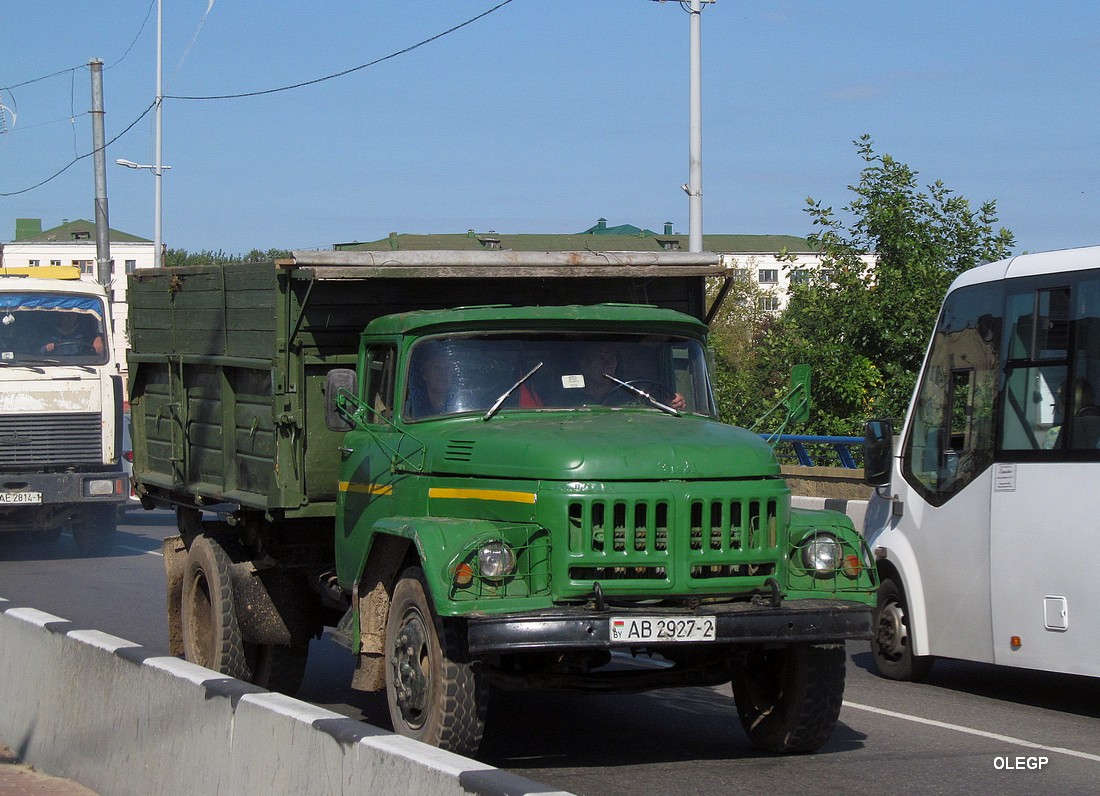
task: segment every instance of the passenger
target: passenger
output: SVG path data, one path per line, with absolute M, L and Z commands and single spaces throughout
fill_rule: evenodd
M 87 334 L 82 318 L 72 312 L 63 312 L 56 319 L 52 332 L 47 335 L 47 341 L 41 346 L 40 353 L 52 353 L 63 355 L 77 356 L 92 354 L 102 355 L 105 351 L 103 336 L 97 333 L 93 336 Z

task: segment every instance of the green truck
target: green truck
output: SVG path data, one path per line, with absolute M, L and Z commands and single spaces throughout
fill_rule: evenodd
M 298 252 L 278 263 L 164 268 L 130 276 L 130 380 L 135 485 L 145 507 L 174 507 L 180 534 L 164 541 L 172 653 L 273 690 L 292 693 L 302 681 L 310 641 L 325 631 L 355 654 L 354 688 L 385 691 L 396 732 L 460 753 L 475 754 L 482 737 L 489 693 L 536 689 L 616 691 L 731 683 L 739 718 L 751 741 L 770 752 L 812 752 L 829 738 L 842 705 L 846 639 L 869 638 L 876 579 L 868 550 L 843 514 L 795 509 L 771 448 L 757 435 L 719 422 L 707 369 L 708 280 L 732 280 L 717 256 L 679 253 L 354 252 Z

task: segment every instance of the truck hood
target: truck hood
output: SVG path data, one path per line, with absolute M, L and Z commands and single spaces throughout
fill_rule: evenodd
M 597 412 L 566 413 L 523 418 L 502 415 L 485 422 L 479 416 L 417 426 L 409 430 L 426 446 L 426 469 L 432 473 L 472 476 L 550 480 L 605 480 L 729 479 L 780 475 L 780 468 L 770 447 L 757 434 L 698 416 L 677 417 L 653 412 Z

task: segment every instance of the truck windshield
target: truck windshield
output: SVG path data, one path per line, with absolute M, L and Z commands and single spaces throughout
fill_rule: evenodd
M 60 364 L 87 365 L 105 364 L 108 359 L 104 321 L 105 314 L 102 301 L 95 297 L 58 293 L 0 292 L 0 367 L 25 364 L 35 366 Z
M 530 374 L 506 399 L 500 409 L 571 410 L 598 407 L 638 407 L 659 411 L 654 401 L 684 413 L 715 415 L 702 344 L 695 339 L 658 335 L 540 334 L 513 333 L 430 337 L 417 343 L 410 354 L 403 415 L 409 421 L 470 412 L 486 412 L 525 375 Z M 637 392 L 644 392 L 653 400 L 647 400 Z

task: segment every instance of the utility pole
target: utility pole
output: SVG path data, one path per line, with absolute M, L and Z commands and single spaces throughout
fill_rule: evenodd
M 153 170 L 155 183 L 154 260 L 154 267 L 159 268 L 163 265 L 162 218 L 162 179 L 163 175 L 162 152 L 162 106 L 163 102 L 162 83 L 162 0 L 157 1 L 157 43 L 156 66 L 155 123 L 155 165 Z
M 701 18 L 702 0 L 690 0 L 690 100 L 689 181 L 687 185 L 687 191 L 689 198 L 689 252 L 703 252 L 702 215 L 702 124 L 701 101 Z
M 109 288 L 111 281 L 111 262 L 109 236 L 109 222 L 105 160 L 104 112 L 102 74 L 103 62 L 94 58 L 89 64 L 91 71 L 93 146 L 95 193 L 96 261 L 96 280 L 99 284 Z

